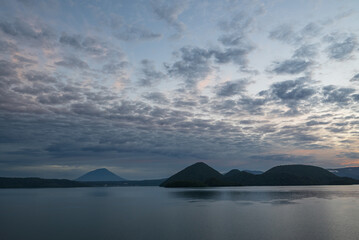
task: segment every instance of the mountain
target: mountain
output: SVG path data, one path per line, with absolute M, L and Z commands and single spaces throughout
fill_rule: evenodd
M 224 176 L 217 171 L 206 164 L 202 162 L 199 162 L 194 164 L 175 174 L 162 183 L 160 186 L 165 187 L 198 187 L 215 186 L 219 186 L 228 185 L 225 181 Z
M 359 181 L 349 178 L 345 178 L 339 177 L 330 172 L 329 171 L 319 167 L 307 165 L 284 165 L 280 166 L 276 166 L 261 174 L 256 175 L 237 170 L 233 170 L 225 174 L 226 179 L 237 185 L 252 186 L 275 186 L 298 185 L 331 185 L 354 184 L 359 183 Z
M 261 174 L 257 175 L 235 169 L 223 175 L 207 165 L 203 163 L 197 163 L 188 167 L 174 175 L 160 185 L 164 187 L 196 187 L 219 186 L 279 186 L 302 185 L 336 185 L 359 184 L 359 181 L 351 178 L 343 177 L 339 177 L 325 169 L 319 167 L 307 165 L 285 165 L 274 167 Z
M 0 188 L 60 188 L 81 187 L 88 187 L 88 185 L 87 184 L 69 180 L 63 179 L 53 179 L 31 178 L 10 178 L 0 177 Z
M 359 180 L 359 167 L 347 167 L 347 168 L 329 169 L 328 170 L 334 174 L 341 177 L 347 177 Z
M 241 186 L 245 186 L 256 185 L 258 177 L 254 174 L 249 173 L 245 171 L 241 171 L 236 169 L 234 169 L 228 172 L 229 173 L 224 174 L 224 176 L 227 182 L 231 183 L 233 185 Z
M 250 170 L 242 170 L 242 171 L 256 175 L 262 174 L 263 172 L 264 171 Z
M 105 182 L 103 181 L 111 182 L 120 181 L 124 181 L 126 180 L 108 170 L 105 168 L 100 168 L 102 169 L 98 169 L 91 171 L 76 179 L 75 180 L 75 181 L 86 182 Z
M 359 181 L 349 178 L 339 177 L 325 169 L 316 166 L 304 165 L 283 165 L 281 166 L 274 167 L 259 176 L 261 185 L 338 185 L 355 184 L 359 183 Z

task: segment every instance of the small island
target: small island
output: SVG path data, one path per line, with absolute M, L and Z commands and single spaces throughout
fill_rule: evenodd
M 190 166 L 175 174 L 162 183 L 160 186 L 169 188 L 174 187 L 208 187 L 231 186 L 287 186 L 310 185 L 344 185 L 359 184 L 359 180 L 346 177 L 339 177 L 327 170 L 316 166 L 304 165 L 288 165 L 276 166 L 261 174 L 252 174 L 248 172 L 235 169 L 230 171 L 226 174 L 222 174 L 201 161 Z

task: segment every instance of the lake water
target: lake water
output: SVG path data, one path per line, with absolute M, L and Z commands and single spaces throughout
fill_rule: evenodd
M 316 186 L 294 187 L 244 187 L 189 189 L 166 189 L 158 187 L 120 187 L 98 188 L 42 189 L 0 189 L 0 240 L 57 240 L 78 239 L 91 240 L 111 239 L 126 240 L 159 240 L 242 239 L 292 239 L 310 240 L 321 239 L 351 240 L 359 239 L 359 185 L 355 186 Z

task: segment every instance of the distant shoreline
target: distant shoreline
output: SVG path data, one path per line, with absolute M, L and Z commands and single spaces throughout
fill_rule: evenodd
M 8 188 L 6 189 L 13 188 L 72 188 L 95 187 L 110 187 L 123 186 L 121 187 L 130 186 L 158 186 L 166 179 L 142 180 L 138 180 L 128 181 L 130 180 L 122 181 L 109 181 L 111 182 L 103 181 L 83 182 L 64 179 L 47 179 L 31 177 L 29 178 L 12 178 L 0 177 L 0 188 Z

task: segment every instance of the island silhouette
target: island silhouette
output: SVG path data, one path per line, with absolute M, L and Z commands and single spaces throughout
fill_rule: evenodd
M 261 174 L 252 174 L 248 172 L 235 169 L 225 174 L 221 174 L 216 170 L 201 161 L 190 166 L 175 174 L 159 185 L 165 187 L 208 187 L 231 186 L 284 186 L 307 185 L 339 185 L 358 184 L 359 180 L 346 177 L 339 177 L 327 170 L 316 166 L 304 165 L 288 165 L 276 166 Z
M 283 165 L 274 167 L 264 172 L 233 169 L 226 173 L 222 174 L 202 161 L 189 166 L 168 178 L 144 180 L 127 180 L 104 168 L 97 169 L 89 172 L 74 180 L 62 179 L 45 179 L 33 177 L 25 178 L 12 178 L 0 177 L 0 188 L 58 188 L 81 187 L 101 187 L 124 186 L 159 186 L 168 188 L 175 187 L 210 187 L 233 186 L 288 186 L 311 185 L 344 185 L 359 184 L 358 174 L 359 168 L 357 167 L 327 170 L 320 167 L 308 165 Z

